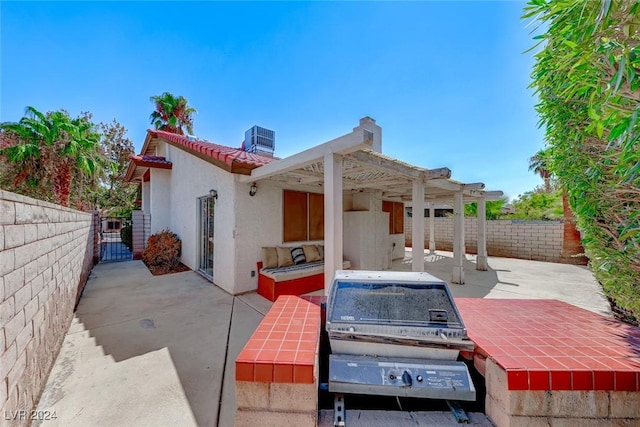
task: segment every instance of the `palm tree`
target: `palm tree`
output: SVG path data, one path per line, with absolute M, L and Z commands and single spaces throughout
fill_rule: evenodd
M 530 157 L 529 162 L 529 170 L 537 174 L 543 179 L 544 183 L 544 189 L 546 193 L 551 193 L 551 183 L 550 183 L 552 174 L 549 170 L 548 165 L 548 154 L 546 150 L 542 149 L 537 152 L 534 156 Z
M 6 122 L 0 124 L 0 129 L 4 132 L 7 139 L 11 139 L 12 143 L 2 149 L 1 154 L 5 155 L 7 159 L 17 167 L 17 172 L 13 187 L 18 187 L 22 181 L 29 178 L 31 184 L 36 186 L 41 177 L 40 160 L 43 145 L 52 145 L 59 135 L 59 126 L 57 121 L 47 119 L 44 114 L 29 105 L 25 112 L 25 116 L 21 118 L 19 122 Z
M 193 133 L 193 123 L 192 114 L 196 113 L 195 109 L 188 106 L 188 102 L 186 98 L 182 96 L 177 97 L 168 92 L 164 92 L 161 96 L 151 96 L 151 101 L 155 103 L 155 109 L 150 116 L 151 123 L 157 129 L 179 134 L 184 136 L 184 127 L 190 135 Z
M 576 218 L 570 206 L 566 190 L 562 185 L 562 194 L 564 231 L 561 256 L 564 261 L 568 263 L 585 264 L 586 260 L 584 254 L 584 249 L 581 243 L 581 236 L 579 231 L 576 226 Z M 550 170 L 550 155 L 548 151 L 542 149 L 529 159 L 529 170 L 533 171 L 539 175 L 544 181 L 544 188 L 546 193 L 550 193 L 552 189 L 550 184 L 553 174 Z
M 57 170 L 53 180 L 53 188 L 57 203 L 69 206 L 71 190 L 71 178 L 75 175 L 95 176 L 101 168 L 103 159 L 100 154 L 100 134 L 96 132 L 93 123 L 82 116 L 64 123 L 64 135 L 57 141 L 55 150 Z
M 71 118 L 66 111 L 57 111 L 45 114 L 30 106 L 26 108 L 25 116 L 18 122 L 6 122 L 0 124 L 0 130 L 13 142 L 0 150 L 0 154 L 16 167 L 16 177 L 13 187 L 18 187 L 21 182 L 27 179 L 32 187 L 38 187 L 42 189 L 51 183 L 55 202 L 69 207 L 71 182 L 74 175 L 79 179 L 86 176 L 94 176 L 100 169 L 102 164 L 99 144 L 100 134 L 94 131 L 94 126 L 87 117 Z

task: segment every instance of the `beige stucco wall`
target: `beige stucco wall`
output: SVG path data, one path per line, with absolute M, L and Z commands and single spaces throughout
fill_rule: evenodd
M 282 219 L 282 188 L 272 183 L 265 181 L 258 183 L 258 190 L 255 196 L 249 196 L 250 184 L 240 183 L 236 176 L 236 221 L 234 255 L 234 263 L 236 274 L 236 292 L 240 293 L 256 289 L 257 281 L 256 262 L 261 260 L 261 247 L 266 246 L 282 245 L 283 228 Z M 250 277 L 253 270 L 255 277 Z
M 198 267 L 199 241 L 199 213 L 198 198 L 209 195 L 210 190 L 214 189 L 219 193 L 215 204 L 214 225 L 214 282 L 229 292 L 234 293 L 235 279 L 233 251 L 235 220 L 234 215 L 235 205 L 234 179 L 231 174 L 181 149 L 159 142 L 157 152 L 163 152 L 173 165 L 171 170 L 152 170 L 151 183 L 151 209 L 152 233 L 158 231 L 158 227 L 164 224 L 182 239 L 182 262 L 190 268 L 197 271 Z M 154 203 L 158 194 L 160 185 L 164 187 L 165 203 Z M 160 181 L 153 181 L 160 176 Z
M 256 270 L 256 264 L 262 257 L 261 250 L 262 246 L 273 246 L 282 245 L 290 247 L 300 244 L 322 244 L 324 241 L 283 242 L 283 187 L 277 183 L 269 181 L 262 181 L 258 183 L 258 190 L 255 196 L 249 196 L 250 183 L 240 183 L 240 177 L 236 176 L 236 229 L 235 250 L 236 294 L 257 289 L 257 271 L 255 277 L 251 277 L 251 272 Z M 292 190 L 299 191 L 305 191 L 318 193 L 318 188 L 310 186 L 297 186 Z
M 151 233 L 156 233 L 166 228 L 171 228 L 170 220 L 169 218 L 172 195 L 169 189 L 172 179 L 172 171 L 163 169 L 151 169 L 150 175 L 151 179 L 150 184 L 150 195 L 149 199 L 150 209 L 153 214 L 151 221 Z

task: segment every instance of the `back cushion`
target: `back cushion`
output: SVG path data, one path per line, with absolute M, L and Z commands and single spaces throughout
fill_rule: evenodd
M 302 247 L 295 247 L 291 248 L 291 254 L 294 264 L 298 265 L 306 262 L 305 254 Z
M 278 262 L 278 267 L 283 267 L 293 265 L 294 263 L 292 258 L 290 249 L 287 247 L 283 247 L 277 246 L 279 247 L 276 247 Z
M 302 247 L 307 262 L 310 262 L 321 261 L 321 258 L 318 250 L 317 245 L 303 245 Z
M 278 261 L 277 252 L 275 247 L 262 247 L 262 256 L 263 268 L 273 268 L 278 267 Z

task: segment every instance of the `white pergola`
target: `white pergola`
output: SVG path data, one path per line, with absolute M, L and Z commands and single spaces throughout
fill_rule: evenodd
M 423 213 L 426 206 L 430 209 L 430 235 L 429 250 L 435 251 L 434 204 L 448 204 L 454 207 L 454 264 L 451 282 L 464 285 L 464 272 L 463 265 L 465 249 L 464 236 L 464 203 L 478 201 L 478 252 L 476 269 L 487 270 L 486 237 L 486 217 L 485 212 L 486 200 L 496 200 L 502 196 L 502 191 L 485 191 L 483 183 L 467 184 L 450 179 L 451 171 L 447 168 L 430 169 L 421 168 L 381 154 L 381 129 L 370 117 L 364 117 L 353 131 L 340 137 L 291 156 L 254 169 L 250 175 L 241 177 L 241 181 L 249 183 L 267 179 L 278 182 L 287 187 L 304 186 L 317 186 L 324 194 L 325 284 L 325 294 L 336 270 L 341 269 L 343 260 L 343 192 L 380 191 L 384 200 L 411 202 L 413 207 L 412 224 L 412 271 L 424 272 L 424 240 L 425 234 Z

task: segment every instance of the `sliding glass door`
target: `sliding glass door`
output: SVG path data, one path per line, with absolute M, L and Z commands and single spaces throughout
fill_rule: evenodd
M 200 243 L 199 254 L 199 271 L 206 276 L 213 280 L 214 255 L 214 215 L 215 199 L 211 196 L 207 196 L 198 199 L 199 207 L 199 239 Z

